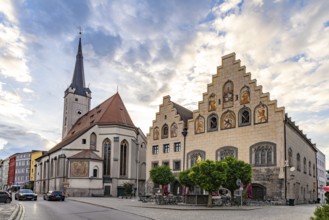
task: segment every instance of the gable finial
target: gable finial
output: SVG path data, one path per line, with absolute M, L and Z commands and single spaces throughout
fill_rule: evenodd
M 79 35 L 81 39 L 82 33 L 82 27 L 80 26 L 78 27 L 79 31 Z

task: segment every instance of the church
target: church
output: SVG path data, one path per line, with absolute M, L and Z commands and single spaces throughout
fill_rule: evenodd
M 144 192 L 146 173 L 146 138 L 141 129 L 135 126 L 129 115 L 127 110 L 118 92 L 94 108 L 90 110 L 91 94 L 91 90 L 85 86 L 84 70 L 81 40 L 80 36 L 74 72 L 71 85 L 64 91 L 64 103 L 63 120 L 62 141 L 52 148 L 42 156 L 36 159 L 35 170 L 35 184 L 34 188 L 37 193 L 44 193 L 50 190 L 64 190 L 67 196 L 124 196 L 124 184 L 127 183 L 132 186 L 136 194 Z
M 199 157 L 203 160 L 222 160 L 227 156 L 232 156 L 252 165 L 252 187 L 253 199 L 277 201 L 281 203 L 292 201 L 296 204 L 308 203 L 317 199 L 317 172 L 316 168 L 317 160 L 317 151 L 316 147 L 299 128 L 286 113 L 284 107 L 278 107 L 276 100 L 271 100 L 269 93 L 264 93 L 261 86 L 251 76 L 235 57 L 235 52 L 222 57 L 222 65 L 218 67 L 216 72 L 198 104 L 198 108 L 192 111 L 172 101 L 170 96 L 164 97 L 147 136 L 147 158 L 146 171 L 158 165 L 168 165 L 176 176 L 181 171 L 191 168 L 196 162 Z M 171 184 L 170 189 L 173 194 L 182 194 L 182 187 L 177 181 Z M 149 178 L 149 173 L 147 173 L 147 191 L 152 192 L 156 187 Z

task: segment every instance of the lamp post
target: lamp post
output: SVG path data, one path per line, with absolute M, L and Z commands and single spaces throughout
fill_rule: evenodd
M 186 148 L 185 150 L 186 146 L 186 137 L 188 132 L 186 127 L 184 127 L 182 133 L 183 137 L 184 137 L 183 152 L 183 172 L 185 169 L 185 154 Z
M 138 139 L 139 131 L 137 127 L 136 138 L 136 142 L 137 152 L 136 167 L 136 190 L 135 194 L 137 191 L 137 198 L 139 195 L 139 182 L 138 184 L 139 178 L 139 148 Z

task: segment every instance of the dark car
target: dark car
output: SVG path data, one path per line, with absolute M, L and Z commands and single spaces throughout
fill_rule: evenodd
M 35 200 L 36 202 L 37 198 L 37 194 L 35 194 L 32 190 L 28 189 L 21 189 L 17 192 L 16 192 L 15 196 L 15 200 Z
M 63 192 L 61 191 L 48 191 L 48 192 L 44 194 L 43 199 L 48 201 L 52 200 L 63 201 L 65 200 L 65 196 Z
M 0 202 L 9 203 L 12 201 L 11 195 L 6 191 L 0 191 Z

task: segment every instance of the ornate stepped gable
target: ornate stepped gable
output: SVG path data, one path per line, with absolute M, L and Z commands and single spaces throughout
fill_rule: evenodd
M 176 137 L 178 133 L 174 132 L 172 135 L 172 131 L 174 130 L 176 131 L 181 124 L 182 128 L 182 129 L 187 127 L 187 120 L 192 119 L 193 115 L 192 111 L 191 111 L 180 105 L 171 101 L 170 96 L 166 96 L 164 97 L 163 98 L 163 103 L 159 106 L 159 110 L 156 114 L 156 118 L 152 123 L 153 126 L 150 128 L 150 132 L 149 134 L 153 133 L 153 140 L 157 140 L 162 137 L 160 137 L 160 132 L 166 124 L 160 125 L 157 126 L 156 123 L 160 120 L 158 120 L 164 108 L 165 108 L 168 104 L 170 109 L 169 112 L 174 112 L 174 118 L 176 118 L 175 122 L 171 122 L 173 123 L 166 126 L 168 126 L 168 137 L 169 135 L 169 129 L 170 131 L 170 137 Z M 177 122 L 178 124 L 175 123 Z
M 194 133 L 198 134 L 203 133 L 206 131 L 213 131 L 222 130 L 245 126 L 266 123 L 271 119 L 271 112 L 269 111 L 269 107 L 274 106 L 274 112 L 279 112 L 284 113 L 284 107 L 277 107 L 277 100 L 270 100 L 270 94 L 262 92 L 262 86 L 258 85 L 256 80 L 251 78 L 251 74 L 246 72 L 245 66 L 240 66 L 240 60 L 235 60 L 235 53 L 233 53 L 222 57 L 222 66 L 217 66 L 217 74 L 212 76 L 212 82 L 207 85 L 207 92 L 203 94 L 203 100 L 198 103 L 198 110 L 193 111 L 193 119 L 189 121 L 194 122 Z M 248 118 L 252 121 L 247 122 Z

